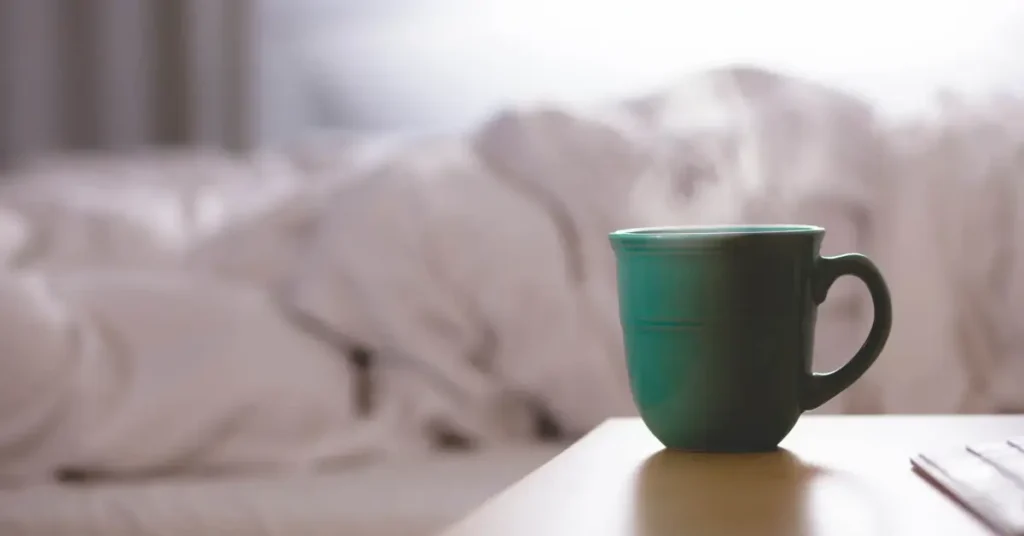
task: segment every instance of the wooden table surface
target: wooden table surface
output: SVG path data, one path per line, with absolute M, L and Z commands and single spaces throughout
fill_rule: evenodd
M 558 457 L 494 498 L 445 532 L 443 536 L 648 536 L 677 535 L 724 536 L 759 535 L 769 536 L 866 535 L 881 536 L 948 535 L 965 536 L 993 534 L 983 524 L 917 475 L 910 467 L 909 457 L 919 451 L 959 447 L 965 444 L 1001 440 L 1024 434 L 1024 416 L 804 416 L 776 453 L 745 455 L 701 455 L 665 451 L 638 419 L 617 419 L 606 422 Z

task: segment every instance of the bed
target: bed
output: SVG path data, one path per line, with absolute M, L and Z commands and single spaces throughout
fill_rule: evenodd
M 0 490 L 0 534 L 14 536 L 178 536 L 184 534 L 227 536 L 345 535 L 362 536 L 406 536 L 434 534 L 559 453 L 563 447 L 554 444 L 490 450 L 472 453 L 442 454 L 322 474 L 194 480 L 182 479 L 93 485 L 89 484 L 34 487 L 16 491 Z
M 687 198 L 686 188 L 631 214 L 621 192 L 644 190 L 649 173 L 621 174 L 633 164 L 676 162 L 679 146 L 631 160 L 613 115 L 595 118 L 554 109 L 527 109 L 496 116 L 463 142 L 338 138 L 287 152 L 267 152 L 242 159 L 221 153 L 163 152 L 120 158 L 86 156 L 49 159 L 11 175 L 0 187 L 0 251 L 7 270 L 0 274 L 0 341 L 0 404 L 0 442 L 15 449 L 0 459 L 0 477 L 27 471 L 32 479 L 0 489 L 0 533 L 13 535 L 312 534 L 430 534 L 554 456 L 570 441 L 605 418 L 633 411 L 617 348 L 613 274 L 604 262 L 606 229 L 648 223 L 797 218 L 829 228 L 826 251 L 865 251 L 877 258 L 894 292 L 897 326 L 879 365 L 826 412 L 866 413 L 1020 412 L 1024 407 L 1018 387 L 1024 367 L 1014 353 L 1024 277 L 1015 235 L 1023 224 L 1024 191 L 1014 180 L 1022 134 L 1010 119 L 1024 110 L 1018 102 L 949 111 L 946 125 L 914 124 L 879 132 L 869 116 L 850 112 L 849 98 L 756 68 L 732 68 L 700 74 L 666 95 L 626 106 L 658 110 L 659 103 L 734 106 L 692 89 L 720 82 L 818 92 L 822 108 L 801 108 L 797 114 L 835 113 L 845 137 L 814 150 L 819 167 L 803 176 L 789 171 L 805 144 L 791 139 L 796 152 L 766 176 L 787 195 L 781 204 L 765 204 L 761 192 L 736 189 L 728 174 L 703 197 Z M 44 341 L 81 341 L 62 330 L 78 321 L 91 330 L 95 316 L 77 312 L 110 312 L 107 330 L 89 331 L 92 354 L 69 354 L 71 363 L 117 354 L 128 341 L 170 355 L 178 373 L 142 382 L 132 411 L 112 420 L 75 421 L 93 398 L 66 408 L 80 441 L 70 449 L 45 426 L 32 426 L 33 408 L 63 407 L 44 382 L 68 380 L 44 359 L 11 359 L 13 354 Z M 414 366 L 383 384 L 381 409 L 365 413 L 352 401 L 354 349 L 281 313 L 278 289 L 300 287 L 325 277 L 306 292 L 313 315 L 380 350 L 366 319 L 384 310 L 399 344 Z M 820 310 L 816 364 L 849 356 L 842 344 L 859 341 L 858 324 L 869 316 L 855 290 Z M 57 322 L 26 323 L 25 286 L 7 284 L 28 273 L 34 280 L 87 282 L 53 287 L 73 305 Z M 410 237 L 440 223 L 456 239 L 445 264 L 423 269 Z M 567 247 L 543 202 L 558 201 L 563 220 L 579 231 L 576 254 L 594 277 L 573 287 Z M 914 147 L 879 166 L 871 157 L 848 160 L 851 140 L 867 141 L 862 155 L 885 159 L 893 147 Z M 505 354 L 492 350 L 489 371 L 470 361 L 477 350 L 526 341 Z M 981 141 L 992 169 L 956 168 L 976 155 Z M 447 347 L 414 328 L 440 324 L 450 336 Z M 483 279 L 437 277 L 483 263 Z M 673 140 L 657 113 L 647 116 L 660 135 L 641 140 Z M 18 458 L 19 437 L 47 445 Z M 459 309 L 488 298 L 509 309 Z M 369 277 L 359 284 L 335 287 L 339 274 Z M 329 370 L 342 364 L 349 376 L 338 381 Z M 423 207 L 450 209 L 420 220 Z M 211 336 L 228 346 L 194 347 Z M 42 396 L 43 403 L 11 402 L 21 396 Z M 523 258 L 533 261 L 529 271 L 511 269 Z M 512 320 L 480 328 L 481 318 Z M 857 128 L 885 136 L 856 138 Z M 776 138 L 754 131 L 751 143 Z M 406 316 L 410 310 L 450 316 Z M 374 299 L 352 301 L 358 289 Z M 337 468 L 320 462 L 344 458 Z M 236 437 L 221 437 L 226 424 Z
M 200 262 L 208 262 L 236 284 L 272 284 L 287 268 L 273 260 L 293 255 L 297 237 L 286 232 L 273 239 L 259 231 L 251 238 L 223 232 L 239 220 L 278 222 L 278 208 L 295 203 L 308 210 L 306 191 L 332 191 L 349 187 L 345 180 L 389 151 L 376 142 L 361 145 L 344 136 L 305 144 L 300 151 L 259 155 L 247 160 L 213 151 L 156 151 L 124 159 L 80 154 L 42 160 L 9 174 L 0 189 L 0 240 L 7 276 L 18 273 L 75 278 L 80 274 L 117 269 L 114 279 L 123 283 L 130 274 L 147 273 L 162 281 L 166 272 L 180 273 L 189 246 L 219 236 L 237 247 L 193 250 Z M 381 443 L 394 442 L 397 447 L 381 456 L 346 461 L 332 468 L 294 467 L 185 476 L 139 475 L 109 479 L 99 475 L 60 474 L 61 481 L 5 482 L 0 488 L 0 534 L 15 536 L 149 536 L 185 534 L 238 535 L 286 534 L 427 535 L 435 532 L 559 453 L 566 444 L 558 441 L 507 441 L 470 449 L 458 445 L 424 449 L 418 442 L 387 434 L 372 442 L 374 454 L 381 454 Z M 186 411 L 183 400 L 200 401 L 203 392 L 193 379 L 179 385 L 183 395 L 165 406 L 174 414 L 197 423 L 199 414 L 215 410 L 203 401 Z M 147 418 L 153 428 L 131 432 L 124 449 L 111 450 L 109 461 L 126 462 L 139 447 L 172 425 Z M 17 376 L 8 369 L 0 373 L 0 400 L 11 407 L 22 391 L 6 381 Z M 291 396 L 277 388 L 252 395 L 270 403 L 255 412 L 271 413 Z M 249 381 L 259 376 L 257 354 L 245 356 Z M 15 347 L 14 338 L 29 333 L 23 326 L 3 336 L 8 353 Z M 4 466 L 15 471 L 32 465 L 16 456 Z M 294 422 L 320 410 L 307 408 L 284 418 Z M 164 323 L 168 336 L 187 339 L 180 328 Z M 207 393 L 225 392 L 233 381 L 227 379 Z M 241 307 L 259 316 L 262 305 Z M 243 321 L 247 330 L 264 331 L 249 322 Z M 0 309 L 10 312 L 11 294 Z M 344 393 L 343 386 L 332 383 L 329 389 Z M 27 337 L 36 342 L 47 339 L 37 334 Z M 298 389 L 311 389 L 308 377 Z M 200 293 L 207 296 L 220 292 L 214 288 Z M 161 385 L 172 385 L 170 377 L 161 378 Z M 43 385 L 29 381 L 35 391 Z

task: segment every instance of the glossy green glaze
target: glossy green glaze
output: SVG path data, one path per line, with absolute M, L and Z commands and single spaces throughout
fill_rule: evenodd
M 617 258 L 620 313 L 632 392 L 641 417 L 655 436 L 669 448 L 703 451 L 740 452 L 773 450 L 792 428 L 802 412 L 818 407 L 851 385 L 873 364 L 888 338 L 892 319 L 890 295 L 880 272 L 869 259 L 857 253 L 825 258 L 818 254 L 825 230 L 819 227 L 764 225 L 641 229 L 618 231 L 609 236 Z M 863 279 L 874 303 L 874 321 L 864 345 L 846 365 L 828 374 L 811 373 L 811 367 L 816 311 L 833 282 L 844 274 Z

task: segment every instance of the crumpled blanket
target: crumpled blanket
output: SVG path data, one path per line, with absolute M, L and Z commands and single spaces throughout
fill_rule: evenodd
M 151 476 L 184 470 L 203 472 L 307 468 L 311 460 L 331 461 L 332 457 L 386 448 L 393 436 L 378 437 L 354 410 L 343 362 L 337 360 L 330 349 L 291 328 L 260 292 L 190 276 L 179 280 L 170 275 L 110 271 L 57 277 L 12 273 L 0 274 L 3 358 L 0 362 L 0 469 L 5 481 L 29 482 L 58 477 L 101 476 Z
M 0 186 L 0 243 L 8 271 L 0 274 L 0 409 L 0 480 L 7 482 L 69 477 L 283 469 L 304 470 L 406 452 L 580 435 L 607 417 L 633 414 L 618 327 L 614 260 L 605 235 L 616 228 L 653 225 L 792 221 L 826 226 L 825 254 L 858 251 L 876 256 L 897 292 L 894 344 L 864 380 L 820 410 L 833 412 L 956 411 L 996 408 L 995 384 L 952 396 L 970 374 L 932 375 L 930 390 L 913 375 L 937 363 L 961 366 L 973 353 L 957 342 L 976 335 L 935 334 L 936 318 L 972 299 L 984 328 L 1012 303 L 972 298 L 977 279 L 948 256 L 951 249 L 927 226 L 956 195 L 934 203 L 922 194 L 923 174 L 907 170 L 915 153 L 894 142 L 893 128 L 878 121 L 868 104 L 816 83 L 752 68 L 736 67 L 694 74 L 664 93 L 586 109 L 548 106 L 507 110 L 460 137 L 322 142 L 313 149 L 274 152 L 244 160 L 202 154 L 113 162 L 82 160 L 31 169 Z M 872 314 L 860 285 L 841 280 L 819 312 L 815 367 L 824 371 L 845 362 L 861 342 Z M 952 226 L 986 209 L 965 209 Z M 1020 274 L 1000 283 L 1021 289 Z M 913 304 L 934 297 L 927 311 Z M 1006 341 L 1015 332 L 1003 322 Z

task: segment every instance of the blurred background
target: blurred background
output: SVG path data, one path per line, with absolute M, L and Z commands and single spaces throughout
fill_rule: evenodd
M 1016 60 L 1021 38 L 1014 27 L 1015 2 L 998 0 L 970 5 L 963 2 L 818 2 L 787 0 L 764 5 L 734 0 L 715 2 L 498 0 L 257 0 L 205 1 L 102 0 L 80 3 L 57 0 L 6 0 L 0 16 L 2 49 L 0 159 L 59 147 L 121 149 L 152 145 L 206 144 L 241 149 L 284 143 L 318 129 L 447 131 L 470 125 L 503 104 L 538 100 L 579 102 L 619 97 L 660 87 L 695 69 L 731 61 L 751 61 L 813 75 L 882 100 L 899 112 L 923 104 L 937 83 L 975 92 L 997 85 L 1020 88 L 1023 67 Z
M 896 322 L 886 353 L 856 387 L 822 409 L 824 413 L 1024 413 L 1024 123 L 1024 5 L 1016 0 L 960 1 L 528 0 L 0 0 L 0 509 L 0 535 L 432 534 L 546 461 L 608 417 L 634 415 L 623 366 L 609 231 L 628 226 L 727 222 L 813 223 L 827 226 L 826 253 L 861 251 L 879 262 L 893 290 Z M 860 345 L 873 314 L 863 288 L 839 284 L 819 313 L 815 369 L 838 367 Z

